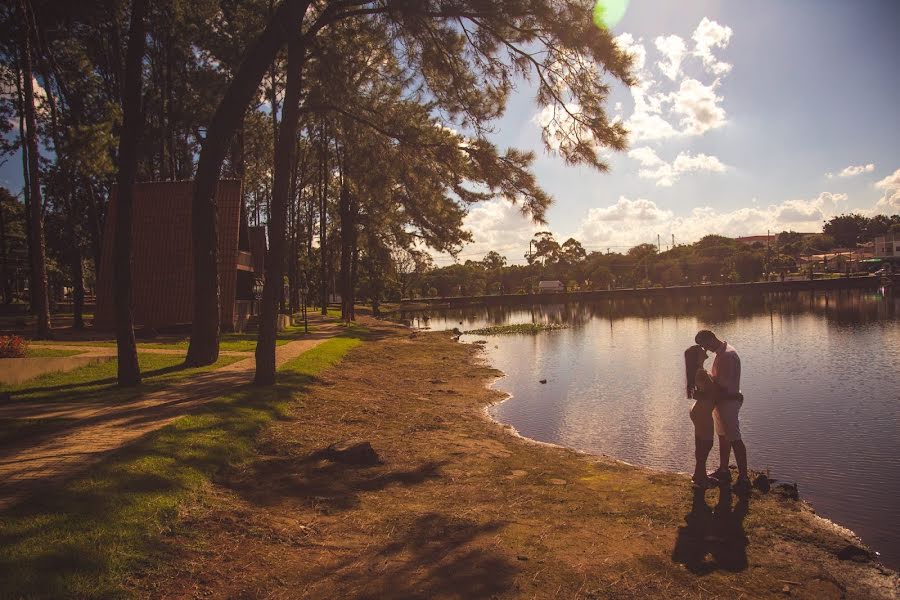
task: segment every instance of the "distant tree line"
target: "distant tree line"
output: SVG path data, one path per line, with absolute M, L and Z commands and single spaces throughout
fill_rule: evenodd
M 654 244 L 641 244 L 623 252 L 587 252 L 579 241 L 570 238 L 559 244 L 550 232 L 537 232 L 531 242 L 525 265 L 508 265 L 507 258 L 492 250 L 480 261 L 469 260 L 437 269 L 427 260 L 419 260 L 414 267 L 397 273 L 391 291 L 393 297 L 424 297 L 510 293 L 528 293 L 536 290 L 540 280 L 559 280 L 569 289 L 594 290 L 616 287 L 641 287 L 730 282 L 751 282 L 797 270 L 800 256 L 854 249 L 878 236 L 893 233 L 900 235 L 900 215 L 867 217 L 858 214 L 836 216 L 826 222 L 821 233 L 811 235 L 786 230 L 772 236 L 769 244 L 758 241 L 749 244 L 719 235 L 707 235 L 695 243 L 677 245 L 662 251 Z M 836 252 L 828 267 L 843 272 L 850 257 Z

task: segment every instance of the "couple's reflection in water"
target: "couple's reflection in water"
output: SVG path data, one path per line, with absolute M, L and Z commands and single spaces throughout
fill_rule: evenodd
M 704 490 L 694 490 L 691 510 L 685 517 L 685 525 L 679 528 L 672 556 L 673 561 L 684 565 L 694 574 L 706 574 L 716 570 L 741 571 L 748 567 L 747 552 L 748 541 L 743 524 L 744 520 L 749 511 L 749 494 L 738 494 L 736 502 L 729 486 L 724 486 L 719 489 L 719 498 L 714 507 L 707 504 Z

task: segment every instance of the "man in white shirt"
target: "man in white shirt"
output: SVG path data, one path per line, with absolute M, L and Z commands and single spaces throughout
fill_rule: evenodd
M 720 460 L 720 468 L 709 476 L 723 483 L 730 483 L 731 477 L 728 467 L 732 448 L 738 465 L 739 476 L 735 486 L 739 490 L 750 491 L 750 481 L 748 476 L 746 448 L 741 438 L 739 419 L 739 412 L 743 402 L 743 396 L 740 391 L 741 362 L 736 350 L 726 342 L 719 340 L 715 334 L 708 330 L 701 330 L 695 337 L 695 342 L 708 351 L 716 353 L 710 375 L 723 392 L 718 398 L 713 413 L 716 432 L 719 440 Z

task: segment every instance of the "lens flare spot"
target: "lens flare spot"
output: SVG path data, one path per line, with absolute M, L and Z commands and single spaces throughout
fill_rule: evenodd
M 600 28 L 611 29 L 617 25 L 625 15 L 629 4 L 629 0 L 597 0 L 593 10 L 593 20 L 596 26 Z

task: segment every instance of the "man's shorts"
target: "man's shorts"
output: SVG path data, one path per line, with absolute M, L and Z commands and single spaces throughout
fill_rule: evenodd
M 704 394 L 696 394 L 695 401 L 690 411 L 690 417 L 694 425 L 696 438 L 706 441 L 710 441 L 714 440 L 714 433 L 713 412 L 714 404 L 711 396 Z
M 715 424 L 715 428 L 717 435 L 725 437 L 727 441 L 731 442 L 741 440 L 741 434 L 739 420 L 739 412 L 742 405 L 743 395 L 721 397 L 717 400 L 713 413 L 713 417 Z

